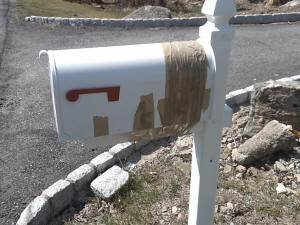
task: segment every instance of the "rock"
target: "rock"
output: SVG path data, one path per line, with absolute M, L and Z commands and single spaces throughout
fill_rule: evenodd
M 232 166 L 228 165 L 227 164 L 224 168 L 223 172 L 226 173 L 230 173 L 232 170 Z
M 276 161 L 274 165 L 274 170 L 278 172 L 287 172 L 288 170 L 281 162 L 277 161 Z
M 243 173 L 237 173 L 236 176 L 236 178 L 241 179 L 243 177 Z
M 221 206 L 220 208 L 220 212 L 223 213 L 227 213 L 233 210 L 233 208 L 234 208 L 232 203 L 230 202 L 229 202 L 225 205 L 227 206 Z
M 294 7 L 300 5 L 300 1 L 298 0 L 294 0 L 292 1 L 285 3 L 287 4 L 282 5 L 282 7 Z
M 185 152 L 185 154 L 191 153 L 192 152 L 193 140 L 193 135 L 183 135 L 185 136 L 178 137 L 173 147 L 173 151 L 177 153 L 180 153 Z
M 136 168 L 136 164 L 130 162 L 126 162 L 125 166 L 127 170 L 131 171 L 135 169 Z
M 221 141 L 222 144 L 225 144 L 227 141 L 227 139 L 223 137 Z
M 138 18 L 171 18 L 171 11 L 168 9 L 163 7 L 157 6 L 152 6 L 148 5 L 139 8 L 128 15 L 124 17 L 124 19 L 128 19 L 133 18 L 133 19 Z
M 225 161 L 225 162 L 229 164 L 232 163 L 232 157 L 228 156 Z
M 227 142 L 230 143 L 234 142 L 234 139 L 230 137 L 228 139 L 227 137 Z
M 251 101 L 250 99 L 251 108 L 249 114 L 248 120 L 243 132 L 243 136 L 251 137 L 260 131 L 266 124 L 272 120 L 277 120 L 283 123 L 288 125 L 292 125 L 293 129 L 300 130 L 300 106 L 299 102 L 300 96 L 300 81 L 267 81 L 269 82 L 259 83 L 254 85 L 254 90 L 251 95 Z
M 233 210 L 233 204 L 230 202 L 227 203 L 227 207 L 229 210 Z
M 178 208 L 175 206 L 173 206 L 172 209 L 172 214 L 177 214 Z
M 167 212 L 168 208 L 168 207 L 164 205 L 162 208 L 162 213 L 163 213 Z
M 129 174 L 128 173 L 117 166 L 113 166 L 113 167 L 104 172 L 103 174 L 99 176 L 92 182 L 90 186 L 92 190 L 96 195 L 100 195 L 103 199 L 108 199 L 120 189 L 127 182 L 129 178 Z
M 255 161 L 260 159 L 265 156 L 272 154 L 280 150 L 289 150 L 293 147 L 297 145 L 295 136 L 290 130 L 288 126 L 282 124 L 275 120 L 273 120 L 266 125 L 261 131 L 241 145 L 238 149 L 233 149 L 232 156 L 233 160 L 240 164 L 244 165 L 248 165 Z
M 182 220 L 184 217 L 182 213 L 179 213 L 177 217 L 178 220 Z
M 294 163 L 292 163 L 288 166 L 288 170 L 289 168 L 290 170 L 294 169 Z
M 300 168 L 297 168 L 296 170 L 296 174 L 300 174 Z
M 219 209 L 218 205 L 215 205 L 214 210 L 215 215 L 218 211 L 218 207 Z
M 228 142 L 227 147 L 229 150 L 233 149 L 234 145 L 234 143 L 229 143 Z
M 280 164 L 281 163 L 285 166 L 289 165 L 288 164 L 288 163 L 285 159 L 281 158 L 279 160 Z
M 278 183 L 276 189 L 277 194 L 286 193 L 287 191 L 286 187 L 281 183 Z
M 291 186 L 294 190 L 295 189 L 297 188 L 297 184 L 293 181 L 291 182 Z
M 296 169 L 300 168 L 300 161 L 296 161 L 295 160 L 294 165 Z
M 296 179 L 297 183 L 300 183 L 300 174 L 296 174 Z
M 255 167 L 251 167 L 247 170 L 247 174 L 250 176 L 254 176 L 255 178 L 258 174 L 258 171 Z
M 286 188 L 287 193 L 290 194 L 297 194 L 297 192 L 289 188 Z
M 246 167 L 245 167 L 241 165 L 240 165 L 236 167 L 236 171 L 242 173 L 246 172 Z

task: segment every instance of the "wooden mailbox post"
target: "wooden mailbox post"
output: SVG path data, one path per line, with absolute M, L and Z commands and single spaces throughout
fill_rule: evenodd
M 214 206 L 217 184 L 219 154 L 222 128 L 231 123 L 231 110 L 227 105 L 224 109 L 226 80 L 230 50 L 230 45 L 234 32 L 229 25 L 229 20 L 236 12 L 234 0 L 206 0 L 201 11 L 206 15 L 208 20 L 206 24 L 200 28 L 199 34 L 200 38 L 196 41 L 163 43 L 99 48 L 47 51 L 49 57 L 51 88 L 57 129 L 60 140 L 84 139 L 91 145 L 101 145 L 114 144 L 129 141 L 137 141 L 151 139 L 180 134 L 188 130 L 192 130 L 194 137 L 192 161 L 189 211 L 189 225 L 207 225 L 213 223 Z

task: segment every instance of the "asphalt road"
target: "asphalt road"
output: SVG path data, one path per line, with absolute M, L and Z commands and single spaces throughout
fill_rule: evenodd
M 34 197 L 40 194 L 42 190 L 57 180 L 64 177 L 71 171 L 105 150 L 101 149 L 90 150 L 77 142 L 62 143 L 58 142 L 54 123 L 47 66 L 39 64 L 37 57 L 40 50 L 45 49 L 62 49 L 131 44 L 197 39 L 198 33 L 198 27 L 166 28 L 142 28 L 130 29 L 91 27 L 73 27 L 31 24 L 20 21 L 14 16 L 13 8 L 9 14 L 9 20 L 0 73 L 0 224 L 6 225 L 15 223 L 21 212 Z M 245 87 L 259 81 L 300 74 L 300 24 L 279 24 L 275 25 L 251 26 L 235 26 L 236 34 L 233 44 L 227 90 L 229 91 Z
M 4 48 L 4 44 L 6 37 L 7 18 L 7 17 L 9 6 L 9 1 L 7 0 L 1 0 L 0 5 L 0 65 L 1 63 L 2 55 Z

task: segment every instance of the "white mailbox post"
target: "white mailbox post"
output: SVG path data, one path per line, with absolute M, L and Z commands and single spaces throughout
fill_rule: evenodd
M 228 106 L 224 106 L 226 81 L 230 50 L 230 46 L 234 31 L 229 25 L 229 20 L 236 12 L 234 0 L 206 0 L 201 11 L 206 15 L 208 20 L 206 24 L 200 28 L 199 34 L 200 38 L 196 41 L 178 42 L 82 49 L 47 51 L 49 59 L 52 96 L 59 140 L 67 140 L 80 139 L 85 140 L 91 145 L 99 145 L 114 144 L 128 141 L 137 141 L 151 139 L 180 134 L 191 129 L 194 135 L 189 211 L 189 225 L 207 225 L 213 223 L 214 206 L 217 184 L 219 154 L 222 127 L 231 123 L 231 110 Z

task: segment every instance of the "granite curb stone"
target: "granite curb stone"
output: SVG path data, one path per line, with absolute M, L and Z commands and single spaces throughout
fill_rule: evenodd
M 16 225 L 33 225 L 40 224 L 42 225 L 47 224 L 48 219 L 51 219 L 51 216 L 53 216 L 53 211 L 59 213 L 59 210 L 53 209 L 54 204 L 50 204 L 50 199 L 52 203 L 54 198 L 50 196 L 55 196 L 56 199 L 60 194 L 61 196 L 60 192 L 54 192 L 53 191 L 51 195 L 49 189 L 51 186 L 55 191 L 61 190 L 63 192 L 69 188 L 72 196 L 69 203 L 75 198 L 76 194 L 81 193 L 76 190 L 83 190 L 83 186 L 82 188 L 81 185 L 86 185 L 87 180 L 89 180 L 92 173 L 90 169 L 85 166 L 88 166 L 96 172 L 97 165 L 100 170 L 97 170 L 96 174 L 103 172 L 103 168 L 107 168 L 113 166 L 117 159 L 121 160 L 129 154 L 138 149 L 149 143 L 149 141 L 143 141 L 145 142 L 131 143 L 124 143 L 113 146 L 109 151 L 103 153 L 91 160 L 89 165 L 86 164 L 78 168 L 72 172 L 67 176 L 66 180 L 60 180 L 52 185 L 44 191 L 42 195 L 37 197 L 25 208 L 20 217 Z M 249 104 L 251 92 L 253 91 L 253 84 L 251 86 L 231 92 L 226 95 L 226 103 L 231 107 L 236 107 L 243 104 Z M 277 81 L 300 81 L 300 74 L 295 76 L 282 78 Z M 53 187 L 54 185 L 63 186 L 67 186 L 64 188 Z M 104 165 L 100 164 L 101 161 Z
M 113 155 L 115 159 L 115 160 L 126 159 L 135 149 L 135 145 L 130 142 L 126 142 L 124 143 L 118 144 L 109 149 L 109 153 Z
M 101 195 L 99 196 L 104 199 L 108 199 L 113 196 L 112 195 L 116 193 L 116 191 L 120 189 L 124 184 L 126 184 L 129 178 L 129 174 L 118 166 L 115 165 L 106 171 L 101 175 L 99 176 L 93 181 L 92 182 L 90 186 L 93 191 L 95 195 Z
M 44 23 L 51 23 L 69 25 L 73 26 L 78 25 L 78 26 L 87 25 L 103 26 L 116 27 L 159 27 L 182 26 L 200 26 L 206 23 L 207 20 L 206 17 L 175 18 L 168 18 L 138 19 L 118 19 L 96 18 L 73 18 L 51 17 L 29 16 L 30 17 L 25 17 L 25 21 L 35 22 L 43 24 Z M 286 22 L 295 22 L 300 21 L 300 12 L 293 12 L 289 13 L 285 13 L 263 14 L 241 15 L 237 15 L 230 19 L 230 24 L 264 24 Z
M 38 196 L 32 201 L 29 204 L 23 211 L 20 216 L 19 220 L 17 221 L 16 225 L 33 225 L 46 224 L 50 215 L 50 207 L 48 199 L 42 196 Z
M 78 192 L 79 192 L 89 184 L 96 176 L 96 171 L 94 167 L 90 166 L 91 165 L 84 164 L 70 173 L 67 177 L 66 180 L 74 184 L 75 191 Z
M 74 189 L 73 184 L 68 181 L 64 180 L 60 179 L 62 180 L 59 180 L 55 183 L 42 192 L 42 196 L 49 199 L 51 207 L 51 216 L 55 216 L 59 214 L 61 212 L 72 202 L 74 194 Z
M 97 173 L 101 173 L 102 172 L 110 166 L 115 163 L 116 160 L 112 154 L 108 152 L 104 152 L 93 159 L 91 160 L 90 165 L 92 165 L 97 169 Z

